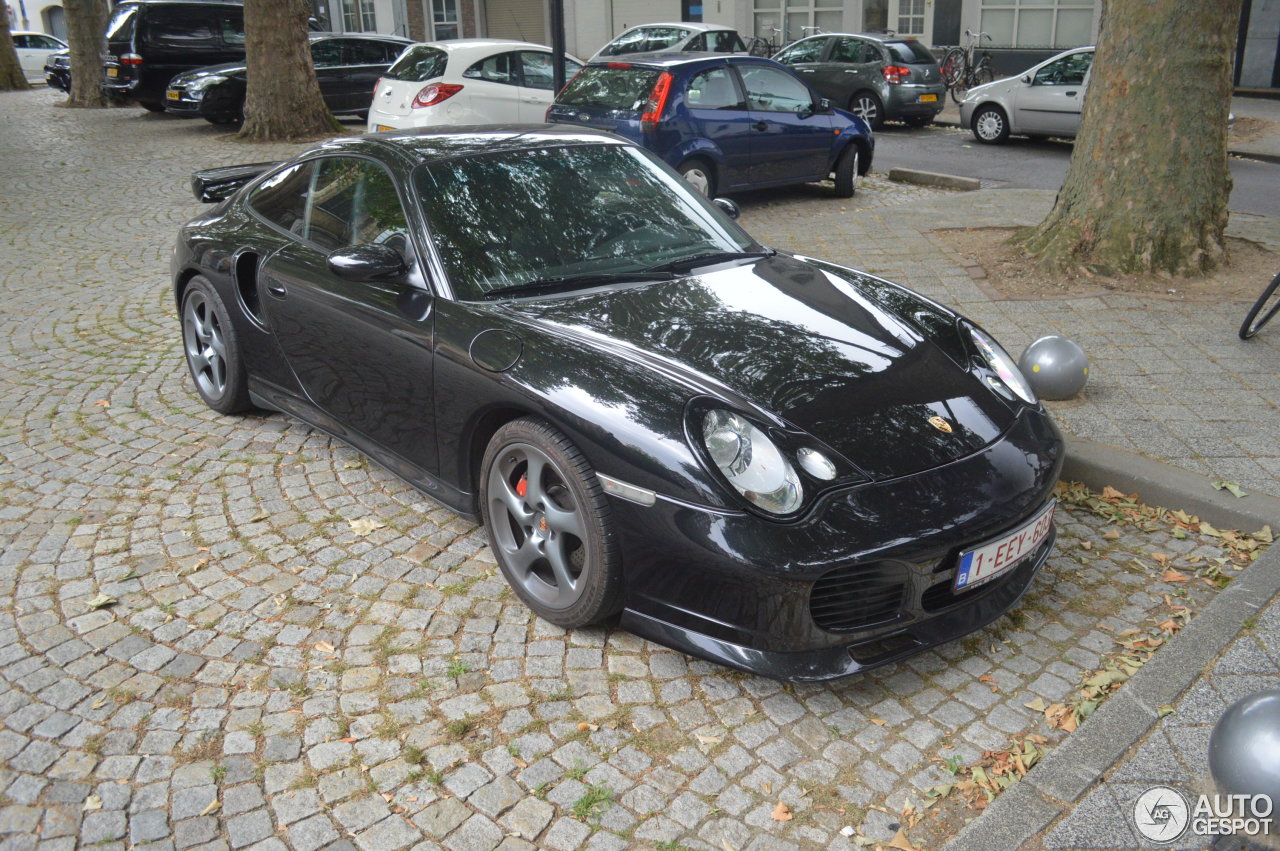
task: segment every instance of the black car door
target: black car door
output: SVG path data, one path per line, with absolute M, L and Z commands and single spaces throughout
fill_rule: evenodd
M 344 85 L 347 92 L 347 102 L 344 108 L 356 112 L 366 112 L 372 101 L 374 89 L 379 78 L 388 68 L 396 54 L 388 55 L 389 45 L 381 41 L 370 39 L 344 38 L 344 53 L 347 76 Z
M 345 61 L 342 40 L 329 38 L 312 42 L 311 49 L 313 63 L 321 92 L 326 104 L 332 112 L 341 113 L 348 110 L 351 94 L 348 83 L 348 69 L 345 65 Z
M 334 156 L 315 160 L 303 218 L 294 228 L 300 238 L 271 257 L 262 272 L 270 325 L 298 383 L 314 405 L 331 421 L 321 424 L 369 440 L 433 474 L 437 469 L 433 406 L 434 301 L 422 278 L 402 204 L 389 173 L 375 161 L 353 156 Z M 335 251 L 364 244 L 387 244 L 400 250 L 411 270 L 404 282 L 349 281 L 329 270 L 326 259 Z

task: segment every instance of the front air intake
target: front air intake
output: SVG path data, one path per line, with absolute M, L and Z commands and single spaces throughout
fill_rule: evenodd
M 886 561 L 840 567 L 826 573 L 815 582 L 810 595 L 810 612 L 816 624 L 826 630 L 839 632 L 856 630 L 891 621 L 900 614 L 907 588 L 908 572 L 903 563 Z

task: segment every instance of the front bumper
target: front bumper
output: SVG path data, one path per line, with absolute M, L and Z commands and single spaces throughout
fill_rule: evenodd
M 960 123 L 961 128 L 967 130 L 972 130 L 972 117 L 976 104 L 969 100 L 965 100 L 959 105 Z
M 1063 441 L 1046 414 L 1027 410 L 1000 439 L 976 453 L 933 470 L 826 494 L 803 520 L 790 524 L 774 523 L 744 512 L 721 513 L 662 500 L 649 509 L 617 511 L 628 597 L 621 625 L 637 635 L 727 666 L 787 681 L 819 681 L 849 676 L 960 637 L 992 622 L 1018 601 L 1052 551 L 1053 534 L 1014 567 L 990 582 L 958 593 L 951 590 L 959 552 L 1019 527 L 1049 500 L 1063 460 Z M 837 575 L 856 581 L 890 574 L 898 601 L 865 623 L 853 619 L 828 629 L 815 620 L 815 582 Z

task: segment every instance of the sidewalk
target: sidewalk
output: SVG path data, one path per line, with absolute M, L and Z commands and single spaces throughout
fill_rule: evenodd
M 1269 162 L 1280 163 L 1280 100 L 1265 98 L 1232 97 L 1232 111 L 1236 118 L 1250 118 L 1273 123 L 1270 132 L 1245 140 L 1230 138 L 1228 144 L 1230 154 Z M 935 125 L 961 127 L 959 108 L 948 95 L 946 106 L 935 120 Z

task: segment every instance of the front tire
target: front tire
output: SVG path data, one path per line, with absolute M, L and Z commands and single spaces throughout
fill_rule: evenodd
M 700 194 L 707 198 L 715 197 L 716 184 L 714 171 L 706 162 L 700 159 L 690 159 L 682 163 L 678 169 L 679 174 Z
M 978 108 L 974 113 L 971 122 L 972 132 L 976 140 L 985 144 L 1003 144 L 1009 137 L 1010 131 L 1007 117 L 1001 107 L 991 104 L 987 104 Z
M 857 187 L 860 156 L 860 152 L 855 144 L 850 144 L 841 154 L 837 161 L 834 174 L 835 194 L 836 198 L 848 198 L 854 195 Z
M 862 118 L 872 130 L 879 130 L 883 128 L 884 122 L 884 107 L 878 96 L 871 92 L 864 91 L 856 93 L 850 98 L 849 111 Z
M 184 348 L 187 364 L 198 394 L 209 408 L 224 414 L 235 414 L 251 408 L 247 385 L 247 378 L 237 337 L 224 304 L 213 285 L 204 276 L 195 276 L 189 283 L 183 297 L 181 310 Z
M 575 628 L 603 621 L 621 609 L 623 588 L 621 567 L 608 501 L 590 464 L 569 439 L 544 421 L 526 417 L 503 425 L 491 439 L 481 464 L 480 505 L 490 545 L 506 580 L 523 602 L 538 616 L 561 627 Z

